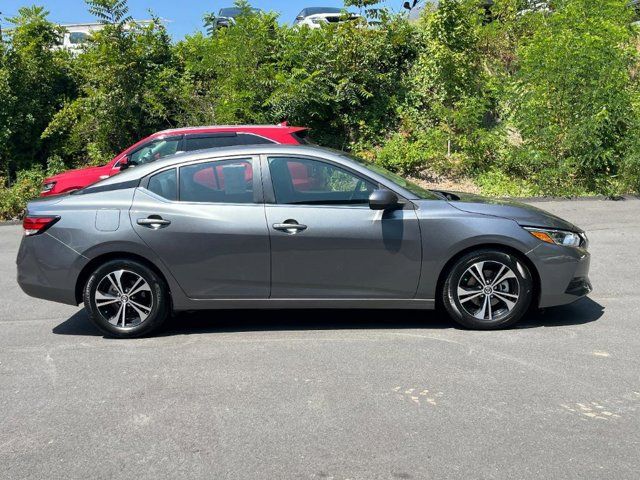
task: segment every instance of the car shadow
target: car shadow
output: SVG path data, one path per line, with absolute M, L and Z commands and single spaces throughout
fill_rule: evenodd
M 320 309 L 306 310 L 293 309 L 281 310 L 259 310 L 238 309 L 234 310 L 212 310 L 193 312 L 181 312 L 168 319 L 156 336 L 165 336 L 233 332 L 268 331 L 343 330 L 374 329 L 447 329 L 460 328 L 444 314 L 436 311 L 412 310 L 325 310 Z M 557 327 L 586 324 L 598 320 L 604 313 L 604 307 L 589 298 L 584 298 L 571 305 L 530 312 L 515 328 L 519 329 L 528 328 Z M 60 335 L 103 336 L 88 319 L 86 312 L 83 308 L 65 321 L 53 328 L 52 333 Z

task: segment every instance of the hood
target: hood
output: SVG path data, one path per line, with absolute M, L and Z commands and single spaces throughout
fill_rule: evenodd
M 472 213 L 507 218 L 513 220 L 522 226 L 543 227 L 554 229 L 581 232 L 581 229 L 569 222 L 544 210 L 524 203 L 514 201 L 490 198 L 478 195 L 459 192 L 439 191 L 448 198 L 447 199 L 451 205 L 459 210 Z
M 79 169 L 74 169 L 63 172 L 52 176 L 45 179 L 45 182 L 55 181 L 59 181 L 68 178 L 74 178 L 74 179 L 86 177 L 89 178 L 97 178 L 105 172 L 110 170 L 108 166 L 87 167 Z

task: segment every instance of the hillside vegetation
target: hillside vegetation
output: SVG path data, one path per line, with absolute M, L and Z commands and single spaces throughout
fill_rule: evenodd
M 169 127 L 202 124 L 271 123 L 285 122 L 311 127 L 315 143 L 356 152 L 404 175 L 468 179 L 489 195 L 613 195 L 640 191 L 640 102 L 638 72 L 638 36 L 627 0 L 559 0 L 551 2 L 552 11 L 524 11 L 520 0 L 496 0 L 489 16 L 478 0 L 440 0 L 439 8 L 427 9 L 417 23 L 373 7 L 370 0 L 351 1 L 376 22 L 367 26 L 351 21 L 314 30 L 279 24 L 276 14 L 245 14 L 232 27 L 206 33 L 197 32 L 174 43 L 159 19 L 144 27 L 131 23 L 126 0 L 90 0 L 86 6 L 105 25 L 78 54 L 56 49 L 62 30 L 48 20 L 48 12 L 38 6 L 21 8 L 2 44 L 0 54 L 0 218 L 20 215 L 26 199 L 37 194 L 43 175 L 72 167 L 105 163 L 118 152 L 148 134 Z

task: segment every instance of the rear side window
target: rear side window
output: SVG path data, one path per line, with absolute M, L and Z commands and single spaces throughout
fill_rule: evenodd
M 176 169 L 170 169 L 154 175 L 150 177 L 147 188 L 150 191 L 168 200 L 177 201 L 177 186 Z
M 180 168 L 180 200 L 190 202 L 223 203 L 254 203 L 253 180 L 253 173 L 251 159 L 217 161 L 185 166 Z
M 235 133 L 225 133 L 206 135 L 187 136 L 186 141 L 186 150 L 191 151 L 223 147 L 245 145 L 271 144 L 276 142 L 253 134 Z

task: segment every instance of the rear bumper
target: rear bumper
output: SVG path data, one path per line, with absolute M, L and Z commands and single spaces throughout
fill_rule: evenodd
M 530 251 L 528 256 L 537 268 L 540 279 L 540 291 L 539 304 L 540 308 L 570 304 L 592 292 L 592 286 L 589 279 L 590 255 L 586 250 L 582 249 L 543 244 Z
M 16 260 L 17 268 L 17 281 L 22 290 L 29 296 L 71 305 L 77 305 L 75 292 L 76 282 L 79 273 L 78 264 L 86 263 L 85 258 L 46 232 L 32 237 L 23 237 Z

